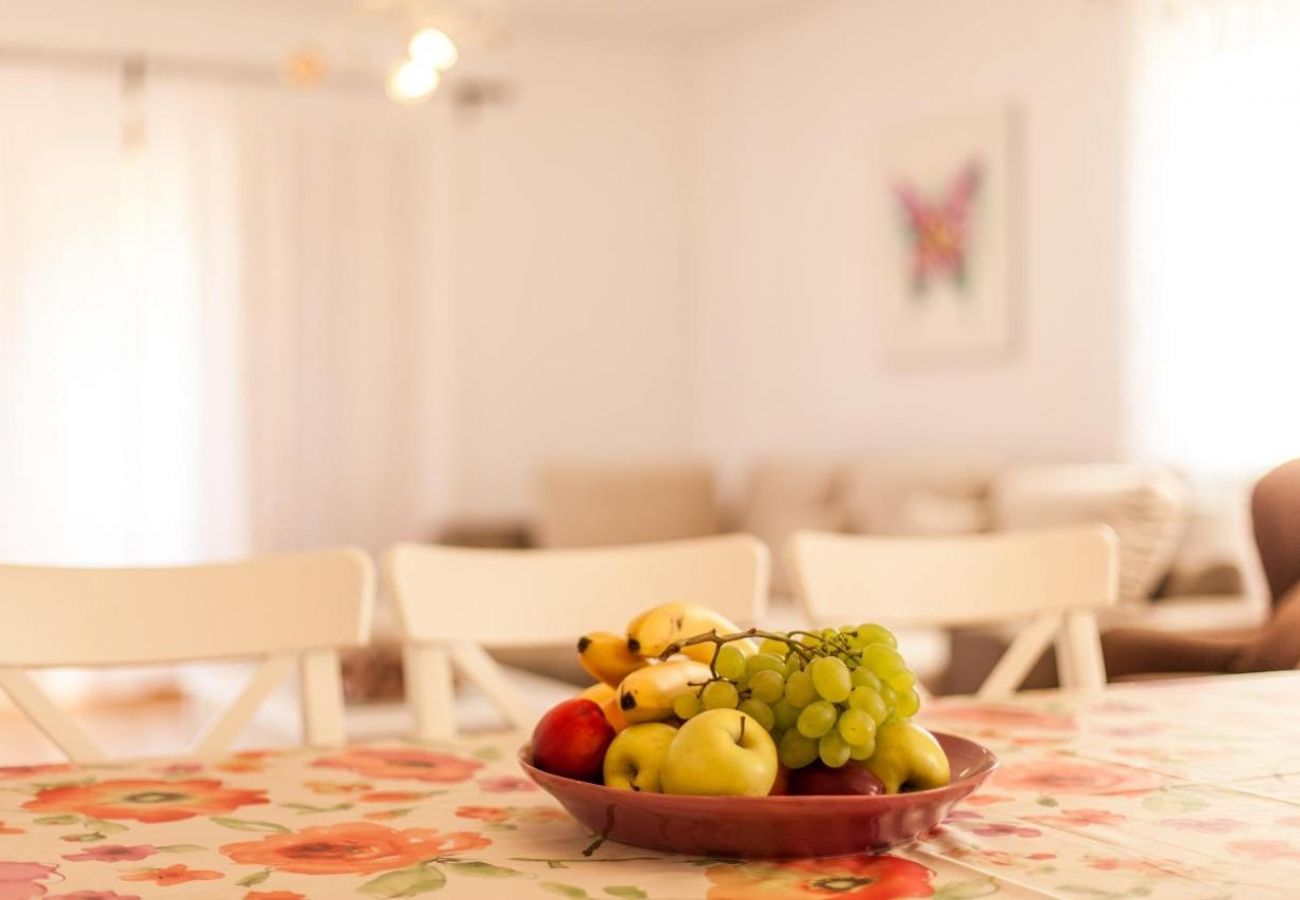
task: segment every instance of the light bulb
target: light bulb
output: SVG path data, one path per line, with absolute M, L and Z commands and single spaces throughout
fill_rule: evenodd
M 409 103 L 420 101 L 432 94 L 437 87 L 441 77 L 434 67 L 424 62 L 411 59 L 406 59 L 397 64 L 390 72 L 386 81 L 386 91 L 389 97 L 395 101 Z
M 411 59 L 432 66 L 440 71 L 446 71 L 456 64 L 460 55 L 455 44 L 447 34 L 441 30 L 433 27 L 427 27 L 415 32 L 408 45 L 408 52 Z

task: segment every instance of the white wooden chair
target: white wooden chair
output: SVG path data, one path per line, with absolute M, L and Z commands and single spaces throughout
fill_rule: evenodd
M 1028 620 L 979 689 L 981 698 L 1013 693 L 1053 640 L 1063 687 L 1098 689 L 1106 684 L 1095 612 L 1114 604 L 1117 596 L 1117 544 L 1113 531 L 1102 524 L 1070 528 L 949 537 L 889 537 L 797 532 L 785 547 L 798 592 L 813 622 L 824 624 L 878 620 L 886 625 L 944 627 Z
M 208 727 L 195 746 L 194 754 L 200 758 L 222 755 L 264 698 L 299 666 L 305 738 L 310 745 L 332 745 L 344 742 L 342 692 L 336 647 L 362 645 L 368 637 L 374 587 L 373 566 L 368 556 L 358 549 L 340 548 L 209 565 L 140 569 L 86 569 L 0 565 L 0 689 L 75 763 L 103 761 L 104 755 L 93 739 L 59 708 L 23 670 L 31 668 L 116 666 L 248 657 L 265 657 L 240 697 Z
M 592 549 L 495 550 L 404 544 L 389 549 L 383 566 L 398 609 L 405 640 L 407 696 L 414 715 L 418 738 L 443 739 L 456 734 L 451 666 L 487 693 L 511 726 L 529 728 L 534 718 L 483 646 L 504 648 L 574 646 L 581 634 L 596 630 L 620 631 L 624 623 L 644 609 L 665 602 L 681 601 L 705 604 L 741 625 L 760 619 L 766 603 L 769 563 L 766 546 L 749 535 L 730 535 L 690 540 Z

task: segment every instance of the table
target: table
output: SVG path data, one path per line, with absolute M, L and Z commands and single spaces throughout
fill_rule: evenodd
M 1003 768 L 935 833 L 908 849 L 884 856 L 779 862 L 677 858 L 606 842 L 584 856 L 593 838 L 520 774 L 515 759 L 519 736 L 481 736 L 439 745 L 385 743 L 323 751 L 242 752 L 209 764 L 178 760 L 80 767 L 44 766 L 0 771 L 0 900 L 79 898 L 205 897 L 262 900 L 436 896 L 783 900 L 787 898 L 893 898 L 1130 897 L 1194 899 L 1300 897 L 1300 718 L 1288 714 L 1300 689 L 1300 672 L 1118 687 L 1102 694 L 1030 693 L 998 704 L 962 699 L 934 702 L 923 715 L 928 725 L 978 739 L 999 753 Z

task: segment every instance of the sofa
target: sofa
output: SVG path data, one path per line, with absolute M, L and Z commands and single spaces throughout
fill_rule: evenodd
M 563 547 L 691 537 L 721 531 L 746 531 L 766 540 L 774 553 L 768 626 L 790 628 L 810 624 L 791 590 L 780 551 L 787 536 L 800 528 L 872 534 L 945 535 L 1101 521 L 1115 529 L 1120 539 L 1120 602 L 1102 618 L 1102 629 L 1137 626 L 1183 631 L 1244 628 L 1258 624 L 1267 612 L 1263 596 L 1247 588 L 1253 559 L 1247 550 L 1246 485 L 1193 486 L 1168 466 L 1142 463 L 1073 463 L 1007 462 L 984 458 L 866 455 L 844 459 L 766 459 L 755 463 L 732 496 L 722 495 L 712 466 L 703 462 L 584 464 L 554 464 L 539 473 L 538 507 L 531 523 L 511 523 L 501 531 L 511 546 Z M 1007 644 L 1006 629 L 990 627 L 943 633 L 911 632 L 901 635 L 905 653 L 934 691 L 962 693 L 974 690 Z M 505 655 L 508 664 L 578 682 L 584 677 L 567 653 Z M 476 545 L 492 544 L 492 535 L 453 522 L 440 538 L 460 537 Z M 1035 670 L 1026 686 L 1051 686 L 1055 678 L 1050 657 Z M 888 621 L 887 608 L 874 615 Z

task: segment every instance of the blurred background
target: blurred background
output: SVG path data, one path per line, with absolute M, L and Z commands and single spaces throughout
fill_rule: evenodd
M 1291 241 L 1300 188 L 1300 4 L 1271 0 L 13 0 L 0 4 L 0 559 L 15 562 L 103 565 L 167 564 L 350 542 L 376 551 L 399 539 L 487 546 L 584 546 L 749 530 L 774 544 L 799 527 L 871 533 L 945 534 L 1101 519 L 1121 533 L 1123 621 L 1195 629 L 1258 624 L 1268 607 L 1246 531 L 1246 493 L 1259 472 L 1300 452 L 1294 394 L 1300 287 Z M 389 667 L 362 659 L 351 676 L 354 696 L 382 695 Z M 944 643 L 929 667 L 933 684 L 954 676 Z M 777 565 L 773 616 L 782 616 L 785 581 Z M 69 675 L 68 694 L 109 690 Z

